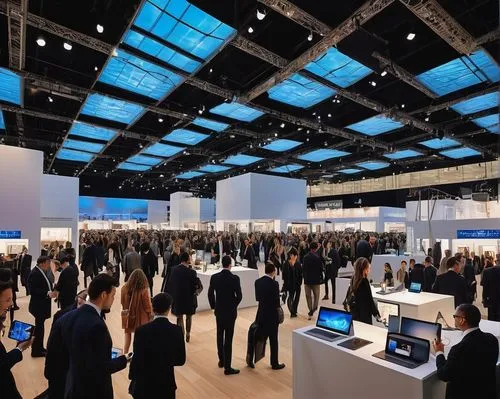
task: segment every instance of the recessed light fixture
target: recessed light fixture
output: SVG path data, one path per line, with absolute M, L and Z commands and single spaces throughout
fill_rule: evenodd
M 235 137 L 235 135 L 234 134 L 230 134 L 229 138 L 230 137 L 232 139 L 236 138 Z
M 405 108 L 405 104 L 401 104 L 401 108 Z
M 96 29 L 98 33 L 103 33 L 104 29 L 104 27 L 102 25 L 98 24 L 97 23 Z
M 313 35 L 312 31 L 311 31 L 308 36 L 307 39 L 308 41 L 312 41 L 313 39 Z
M 331 118 L 332 116 L 331 112 L 330 114 L 329 112 L 328 117 Z
M 277 132 L 273 134 L 275 135 L 273 136 L 278 137 L 278 133 Z
M 94 71 L 98 71 L 98 67 L 96 65 L 94 68 Z
M 38 37 L 40 38 L 37 38 L 36 43 L 39 45 L 37 46 L 44 47 L 46 44 L 46 42 L 44 38 L 42 37 Z
M 429 119 L 428 115 L 425 119 L 426 122 L 429 122 L 430 117 Z
M 285 123 L 281 123 L 280 126 L 282 128 L 286 127 L 285 126 Z
M 248 27 L 248 33 L 253 33 L 254 31 L 253 27 L 249 26 L 251 27 Z
M 53 99 L 50 95 L 48 98 L 48 101 L 51 103 L 53 103 L 54 100 Z
M 198 114 L 202 115 L 203 114 L 203 110 L 201 109 L 199 109 L 198 112 Z
M 257 9 L 256 12 L 257 19 L 261 21 L 266 17 L 266 12 L 265 10 L 261 10 Z
M 66 42 L 63 43 L 63 48 L 68 51 L 72 50 L 72 45 L 70 43 Z
M 159 117 L 158 120 L 158 122 L 162 123 L 164 120 L 163 118 Z
M 213 70 L 211 67 L 209 70 L 209 73 L 212 73 L 213 71 Z
M 385 77 L 387 75 L 387 71 L 384 70 L 381 74 L 382 77 Z
M 409 34 L 408 32 L 407 38 L 406 36 L 407 40 L 411 41 L 412 40 L 416 37 L 416 34 L 411 32 Z
M 374 87 L 378 84 L 374 81 L 370 81 L 370 83 L 369 81 L 370 85 L 372 85 Z

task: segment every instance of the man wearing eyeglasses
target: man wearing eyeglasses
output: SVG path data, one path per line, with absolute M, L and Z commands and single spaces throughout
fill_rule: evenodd
M 436 363 L 438 379 L 447 382 L 446 399 L 468 399 L 472 398 L 491 399 L 496 399 L 496 368 L 499 352 L 499 344 L 497 339 L 494 335 L 482 332 L 479 328 L 481 317 L 479 309 L 472 304 L 461 304 L 456 310 L 454 315 L 455 327 L 463 332 L 462 340 L 451 348 L 446 360 L 444 353 L 444 343 L 436 340 L 432 342 L 436 353 Z

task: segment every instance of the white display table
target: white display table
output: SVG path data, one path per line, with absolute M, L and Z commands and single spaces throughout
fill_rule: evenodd
M 373 279 L 374 282 L 378 283 L 382 282 L 385 273 L 384 270 L 384 264 L 388 262 L 391 266 L 393 272 L 394 278 L 396 278 L 396 274 L 400 267 L 401 261 L 405 260 L 407 263 L 407 271 L 409 271 L 409 263 L 410 259 L 415 259 L 416 263 L 423 263 L 426 256 L 420 255 L 405 256 L 399 255 L 390 255 L 373 255 L 371 265 L 370 279 Z
M 346 264 L 348 265 L 344 268 L 339 268 L 338 275 L 338 277 L 352 277 L 354 274 L 354 269 L 351 261 L 350 261 Z
M 238 307 L 243 308 L 257 306 L 257 303 L 255 299 L 255 290 L 254 286 L 255 280 L 259 278 L 258 270 L 239 266 L 232 267 L 231 272 L 239 277 L 242 291 L 242 300 Z M 209 310 L 210 308 L 208 297 L 208 291 L 210 283 L 210 279 L 212 275 L 221 271 L 222 269 L 216 270 L 208 270 L 205 272 L 197 271 L 197 275 L 200 279 L 204 288 L 198 299 L 198 306 L 197 311 Z

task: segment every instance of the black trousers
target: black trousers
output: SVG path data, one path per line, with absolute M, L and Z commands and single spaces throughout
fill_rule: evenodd
M 229 320 L 218 317 L 216 317 L 217 333 L 217 349 L 219 361 L 223 362 L 225 371 L 231 369 L 232 351 L 232 344 L 234 332 L 234 328 L 236 319 L 229 319 Z
M 34 336 L 34 340 L 32 346 L 32 353 L 39 353 L 43 350 L 44 334 L 45 330 L 44 325 L 46 318 L 44 317 L 35 316 L 35 326 L 33 336 Z
M 492 304 L 487 308 L 488 310 L 488 320 L 500 322 L 500 303 L 496 304 Z
M 270 358 L 271 366 L 276 366 L 279 364 L 278 359 L 278 328 L 279 324 L 273 324 L 269 325 L 263 325 L 259 330 L 261 336 L 265 339 L 269 338 L 270 350 Z
M 325 295 L 328 296 L 329 296 L 329 281 L 331 282 L 332 288 L 332 303 L 335 303 L 335 292 L 336 294 L 335 285 L 335 278 L 331 277 L 330 277 L 324 280 L 326 281 L 324 283 L 325 287 Z
M 294 290 L 289 290 L 289 294 L 287 300 L 287 306 L 291 315 L 296 315 L 300 298 L 301 291 L 301 287 L 299 286 L 292 289 Z

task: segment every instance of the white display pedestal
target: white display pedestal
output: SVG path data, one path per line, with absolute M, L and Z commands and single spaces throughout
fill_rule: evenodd
M 338 277 L 352 277 L 354 274 L 354 269 L 351 261 L 350 261 L 346 264 L 348 265 L 344 268 L 339 268 L 338 275 Z
M 416 263 L 423 263 L 426 256 L 420 255 L 405 256 L 399 255 L 373 255 L 371 265 L 370 279 L 373 279 L 373 282 L 378 283 L 382 282 L 385 274 L 384 269 L 384 264 L 389 263 L 392 269 L 394 278 L 396 277 L 396 274 L 400 267 L 401 261 L 405 260 L 407 263 L 407 272 L 409 272 L 409 263 L 410 259 L 415 259 Z
M 232 267 L 231 272 L 239 277 L 242 291 L 242 300 L 237 308 L 243 308 L 257 306 L 257 303 L 255 299 L 255 292 L 254 283 L 259 277 L 258 270 L 238 266 L 236 267 Z M 197 275 L 200 279 L 204 288 L 198 299 L 198 306 L 197 311 L 202 311 L 210 309 L 208 298 L 208 292 L 211 276 L 221 271 L 222 269 L 216 270 L 208 270 L 205 272 L 197 271 Z

